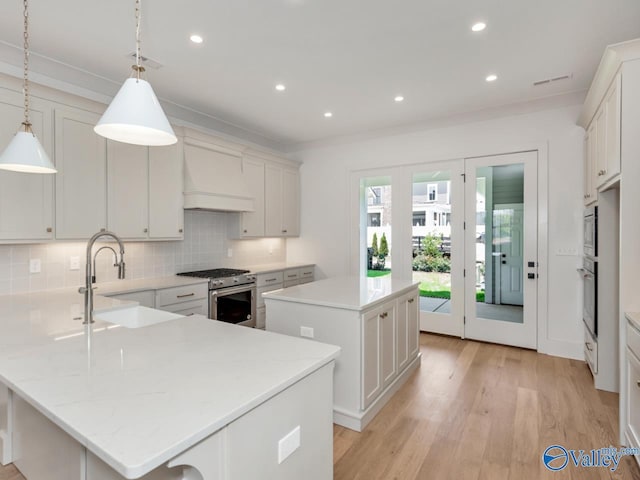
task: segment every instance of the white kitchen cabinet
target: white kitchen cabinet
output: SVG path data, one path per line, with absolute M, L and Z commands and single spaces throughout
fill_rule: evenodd
M 300 273 L 299 268 L 288 269 L 283 271 L 283 279 L 285 288 L 297 285 L 300 283 Z
M 178 313 L 174 306 L 188 302 L 201 301 L 202 305 L 206 304 L 208 309 L 208 302 L 209 292 L 207 283 L 201 283 L 192 285 L 167 288 L 156 290 L 155 308 L 162 310 Z M 191 309 L 191 306 L 186 307 Z
M 419 348 L 419 332 L 418 293 L 411 292 L 398 299 L 397 322 L 397 360 L 398 370 L 401 371 L 405 368 L 409 361 L 417 355 Z
M 614 80 L 607 93 L 603 102 L 603 107 L 606 112 L 605 129 L 606 145 L 604 153 L 606 161 L 602 178 L 602 183 L 605 183 L 617 177 L 621 171 L 621 141 L 620 134 L 621 112 L 621 76 L 619 73 Z
M 638 315 L 634 313 L 635 322 L 627 318 L 626 334 L 627 332 L 626 365 L 626 393 L 627 397 L 626 406 L 626 420 L 625 435 L 630 447 L 640 448 L 640 331 L 637 323 L 638 319 Z
M 606 130 L 606 109 L 603 105 L 596 114 L 594 119 L 596 135 L 595 157 L 596 173 L 596 186 L 600 187 L 604 181 L 607 166 L 606 163 L 606 145 L 607 141 Z
M 267 164 L 265 168 L 265 236 L 270 237 L 287 237 L 299 235 L 299 174 L 298 170 L 274 164 Z
M 380 369 L 381 365 L 380 352 L 380 316 L 379 311 L 375 310 L 362 315 L 362 393 L 361 408 L 365 410 L 382 391 L 382 374 Z
M 596 122 L 593 122 L 587 130 L 586 141 L 585 145 L 586 149 L 585 156 L 585 205 L 589 205 L 597 201 L 597 158 L 596 154 L 597 150 L 597 133 Z
M 94 133 L 93 128 L 99 119 L 99 115 L 87 111 L 67 107 L 55 109 L 55 159 L 58 172 L 55 176 L 56 182 L 56 239 L 86 239 L 107 226 L 106 169 L 106 140 Z
M 123 238 L 134 240 L 159 239 L 182 239 L 183 235 L 182 164 L 180 160 L 179 145 L 152 148 L 109 141 L 107 142 L 108 228 Z
M 108 217 L 107 228 L 122 238 L 142 240 L 148 238 L 148 201 L 149 197 L 148 184 L 148 147 L 134 145 L 108 140 L 107 145 L 107 209 Z
M 238 214 L 238 218 L 239 222 L 238 229 L 234 236 L 240 238 L 265 237 L 265 162 L 259 159 L 255 159 L 246 155 L 243 159 L 243 176 L 250 192 L 254 197 L 254 206 L 255 210 L 252 212 L 245 212 Z
M 384 305 L 380 314 L 380 354 L 382 381 L 382 389 L 386 388 L 395 378 L 398 372 L 397 363 L 397 346 L 396 301 Z
M 149 148 L 149 168 L 148 172 L 149 206 L 148 218 L 149 222 L 149 239 L 184 239 L 183 165 L 182 156 L 183 143 L 180 139 L 177 144 L 170 146 Z
M 0 242 L 33 241 L 53 239 L 53 182 L 55 177 L 51 175 L 40 175 L 12 172 L 0 170 Z M 0 149 L 5 148 L 19 129 L 24 119 L 23 96 L 15 92 L 0 89 Z M 34 97 L 31 101 L 30 118 L 33 131 L 53 162 L 51 109 Z

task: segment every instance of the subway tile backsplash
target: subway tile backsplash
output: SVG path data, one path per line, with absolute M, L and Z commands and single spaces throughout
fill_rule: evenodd
M 228 240 L 227 235 L 227 214 L 223 213 L 185 210 L 184 240 L 168 242 L 125 242 L 126 278 L 133 279 L 170 275 L 184 271 L 218 267 L 240 267 L 245 265 L 284 262 L 286 258 L 286 240 L 273 238 L 250 240 Z M 10 294 L 59 288 L 80 286 L 84 283 L 86 242 L 55 242 L 57 243 L 22 245 L 0 245 L 0 294 Z M 102 250 L 96 260 L 97 282 L 117 280 L 117 269 L 113 267 L 113 254 L 108 250 Z M 41 273 L 30 273 L 30 262 L 33 258 L 41 261 Z M 71 257 L 79 257 L 79 270 L 70 270 Z M 227 257 L 229 248 L 232 250 L 232 258 Z M 108 243 L 117 251 L 116 244 Z M 98 243 L 93 252 L 102 244 Z

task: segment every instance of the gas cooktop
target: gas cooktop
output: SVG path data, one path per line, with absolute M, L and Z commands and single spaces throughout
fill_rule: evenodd
M 178 273 L 178 275 L 194 277 L 214 279 L 215 278 L 220 278 L 231 277 L 248 273 L 251 271 L 247 270 L 243 270 L 226 268 L 215 268 L 217 269 L 212 269 L 189 272 Z

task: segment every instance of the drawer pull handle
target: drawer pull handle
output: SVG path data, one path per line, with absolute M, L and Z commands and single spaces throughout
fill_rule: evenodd
M 298 275 L 292 274 L 294 275 L 288 275 L 287 279 L 288 278 L 294 278 Z
M 414 302 L 414 298 L 412 298 L 408 300 L 408 303 L 413 303 Z
M 186 315 L 187 316 L 192 316 L 196 313 L 193 312 Z
M 194 296 L 195 294 L 193 291 L 192 293 L 180 295 L 177 295 L 177 298 L 182 298 Z
M 269 279 L 266 279 L 265 282 L 272 282 L 277 280 L 277 278 L 273 278 Z

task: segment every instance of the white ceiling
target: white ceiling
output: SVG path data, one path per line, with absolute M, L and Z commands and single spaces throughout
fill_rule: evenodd
M 252 0 L 195 0 L 183 1 L 155 0 L 143 2 L 142 54 L 164 65 L 160 70 L 148 70 L 148 78 L 160 98 L 223 121 L 229 133 L 242 133 L 271 145 L 287 145 L 402 126 L 588 88 L 606 45 L 640 37 L 640 1 L 636 0 Z M 30 0 L 32 70 L 102 94 L 113 95 L 129 72 L 131 61 L 124 56 L 134 50 L 133 0 Z M 20 65 L 22 2 L 18 0 L 0 1 L 0 63 Z M 534 88 L 532 82 L 572 72 L 572 79 Z M 484 32 L 472 33 L 469 27 L 479 19 L 489 24 Z M 189 41 L 189 35 L 198 32 L 206 41 L 198 47 Z M 483 80 L 491 72 L 500 78 L 490 85 Z M 281 94 L 273 86 L 282 81 L 288 88 Z M 399 93 L 407 99 L 398 105 L 392 98 Z M 323 118 L 324 111 L 333 111 L 332 119 Z

